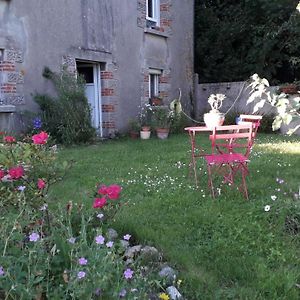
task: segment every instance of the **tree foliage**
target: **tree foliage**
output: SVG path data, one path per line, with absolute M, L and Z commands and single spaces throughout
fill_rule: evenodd
M 195 7 L 195 69 L 199 76 L 201 82 L 215 82 L 244 80 L 255 72 L 269 79 L 272 84 L 295 81 L 300 79 L 300 13 L 295 9 L 299 0 L 196 0 Z

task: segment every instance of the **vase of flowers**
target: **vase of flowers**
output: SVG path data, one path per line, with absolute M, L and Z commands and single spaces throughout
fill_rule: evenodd
M 151 123 L 152 109 L 150 105 L 151 104 L 145 104 L 141 109 L 139 116 L 139 118 L 141 126 L 140 135 L 141 139 L 149 139 L 151 134 Z
M 168 137 L 170 129 L 170 125 L 172 120 L 172 111 L 166 106 L 159 106 L 154 108 L 153 111 L 153 117 L 156 130 L 157 136 L 160 139 L 165 139 Z
M 217 126 L 222 126 L 224 122 L 225 118 L 225 116 L 223 112 L 222 114 L 219 110 L 221 107 L 223 102 L 226 97 L 224 94 L 211 94 L 208 99 L 208 102 L 211 107 L 211 110 L 207 113 L 204 114 L 204 121 L 207 127 L 211 129 L 212 129 Z

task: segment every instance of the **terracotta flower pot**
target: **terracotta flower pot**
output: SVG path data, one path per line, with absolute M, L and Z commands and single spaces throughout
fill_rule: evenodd
M 168 138 L 169 132 L 169 128 L 156 128 L 157 137 L 160 139 L 164 139 Z

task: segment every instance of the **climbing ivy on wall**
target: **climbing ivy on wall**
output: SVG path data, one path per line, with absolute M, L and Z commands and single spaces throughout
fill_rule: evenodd
M 266 78 L 273 84 L 300 80 L 300 14 L 296 9 L 299 0 L 195 0 L 195 69 L 199 76 L 201 82 L 217 82 L 245 80 L 253 73 L 257 73 Z

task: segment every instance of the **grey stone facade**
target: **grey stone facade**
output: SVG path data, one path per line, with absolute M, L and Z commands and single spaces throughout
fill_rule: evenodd
M 149 68 L 160 70 L 159 81 L 159 91 L 166 104 L 178 96 L 178 88 L 182 89 L 184 101 L 189 102 L 189 96 L 193 88 L 193 21 L 194 7 L 193 0 L 159 0 L 159 23 L 154 25 L 147 17 L 147 0 L 54 0 L 48 1 L 26 0 L 14 0 L 6 1 L 0 0 L 0 105 L 15 105 L 18 113 L 25 110 L 37 111 L 38 107 L 33 100 L 33 93 L 52 93 L 52 85 L 42 77 L 43 68 L 47 66 L 52 70 L 58 72 L 64 64 L 70 72 L 76 72 L 78 62 L 87 62 L 99 64 L 99 91 L 95 91 L 101 95 L 98 102 L 100 117 L 98 123 L 102 135 L 107 136 L 127 129 L 129 119 L 137 116 L 140 106 L 149 102 Z

